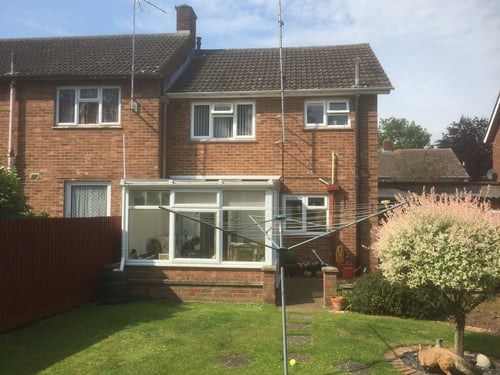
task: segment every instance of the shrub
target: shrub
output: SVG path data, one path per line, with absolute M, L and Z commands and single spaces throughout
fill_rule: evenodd
M 351 311 L 372 315 L 389 315 L 407 318 L 424 319 L 434 319 L 444 317 L 445 305 L 445 301 L 433 289 L 424 287 L 416 289 L 412 289 L 401 284 L 392 284 L 387 281 L 379 270 L 365 274 L 355 282 L 351 295 Z

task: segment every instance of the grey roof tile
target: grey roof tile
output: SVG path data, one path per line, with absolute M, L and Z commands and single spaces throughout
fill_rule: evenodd
M 353 88 L 354 82 L 355 62 L 359 62 L 360 70 L 360 85 L 369 88 L 393 89 L 391 83 L 371 48 L 368 44 L 351 45 L 312 47 L 292 47 L 283 49 L 283 61 L 286 90 L 318 90 Z M 191 92 L 195 93 L 208 92 L 257 91 L 280 90 L 279 52 L 277 48 L 262 49 L 201 50 L 186 70 L 171 88 L 169 92 Z
M 11 69 L 11 52 L 15 54 L 17 77 L 45 78 L 52 77 L 84 77 L 123 76 L 130 75 L 132 56 L 132 35 L 105 35 L 103 36 L 55 37 L 47 38 L 0 39 L 0 78 L 8 76 Z M 189 33 L 176 33 L 174 34 L 146 34 L 136 35 L 135 71 L 137 76 L 159 76 L 162 68 L 176 52 L 179 47 L 189 39 Z

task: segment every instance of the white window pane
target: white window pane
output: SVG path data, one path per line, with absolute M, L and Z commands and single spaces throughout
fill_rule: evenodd
M 325 198 L 323 197 L 309 197 L 307 198 L 308 206 L 323 207 L 325 206 Z
M 209 105 L 195 105 L 193 111 L 193 135 L 197 137 L 209 137 Z
M 83 217 L 106 216 L 107 212 L 107 185 L 71 185 L 71 217 Z
M 223 212 L 223 226 L 226 231 L 223 234 L 223 260 L 232 261 L 261 262 L 265 260 L 265 254 L 263 244 L 265 240 L 265 235 L 253 221 L 252 218 L 258 222 L 262 222 L 265 215 L 265 211 L 236 211 L 232 210 Z
M 298 230 L 302 229 L 302 223 L 303 219 L 302 217 L 303 207 L 301 199 L 286 199 L 286 230 Z
M 315 211 L 308 210 L 307 215 L 307 226 L 306 230 L 309 232 L 322 232 L 326 231 L 326 211 L 322 210 L 313 210 Z
M 328 110 L 331 111 L 345 111 L 348 109 L 347 106 L 347 102 L 329 102 L 328 105 Z
M 332 114 L 328 115 L 328 125 L 338 126 L 343 125 L 348 125 L 349 123 L 349 118 L 348 114 L 344 114 L 340 115 L 341 114 L 331 115 Z
M 238 206 L 240 207 L 244 206 L 259 207 L 265 207 L 265 192 L 261 191 L 224 191 L 223 196 L 223 205 L 226 207 L 234 207 Z
M 102 106 L 102 123 L 117 123 L 119 116 L 119 89 L 103 89 Z
M 237 105 L 237 136 L 252 136 L 253 111 L 253 107 L 250 103 L 249 105 Z
M 321 103 L 309 103 L 306 108 L 307 114 L 307 124 L 323 124 L 324 105 Z
M 58 99 L 58 123 L 75 123 L 75 89 L 60 89 Z
M 160 259 L 160 253 L 163 259 L 168 259 L 169 241 L 169 214 L 166 210 L 152 209 L 129 209 L 128 240 L 128 259 Z
M 217 193 L 201 192 L 175 192 L 175 203 L 178 204 L 217 204 Z
M 217 103 L 213 104 L 213 112 L 216 113 L 232 113 L 233 111 L 233 107 L 232 103 Z
M 78 123 L 83 124 L 96 124 L 98 123 L 97 119 L 98 115 L 98 103 L 96 102 L 82 102 L 80 103 L 79 104 L 79 119 Z
M 215 213 L 211 212 L 203 212 L 199 213 L 187 212 L 183 212 L 175 217 L 175 235 L 176 257 L 187 258 L 206 258 L 211 259 L 215 257 L 215 240 L 216 238 L 214 224 L 215 226 Z
M 93 99 L 97 100 L 98 96 L 98 89 L 96 88 L 84 88 L 80 89 L 80 99 Z
M 214 129 L 213 134 L 214 138 L 231 138 L 232 136 L 233 124 L 233 118 L 231 117 L 214 117 L 213 122 Z

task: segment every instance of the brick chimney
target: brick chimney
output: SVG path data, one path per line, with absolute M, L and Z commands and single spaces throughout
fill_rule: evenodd
M 175 7 L 177 14 L 177 32 L 184 31 L 189 31 L 194 42 L 196 38 L 196 23 L 197 17 L 194 11 L 191 6 L 187 5 L 180 5 Z
M 383 141 L 383 145 L 382 150 L 384 152 L 392 152 L 393 150 L 393 145 L 391 141 L 387 139 Z

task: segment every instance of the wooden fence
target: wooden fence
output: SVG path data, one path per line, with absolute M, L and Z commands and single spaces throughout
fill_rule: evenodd
M 121 217 L 20 219 L 16 220 L 0 220 L 0 332 L 49 316 L 96 299 L 99 285 L 99 276 L 105 265 L 120 261 L 121 242 Z

